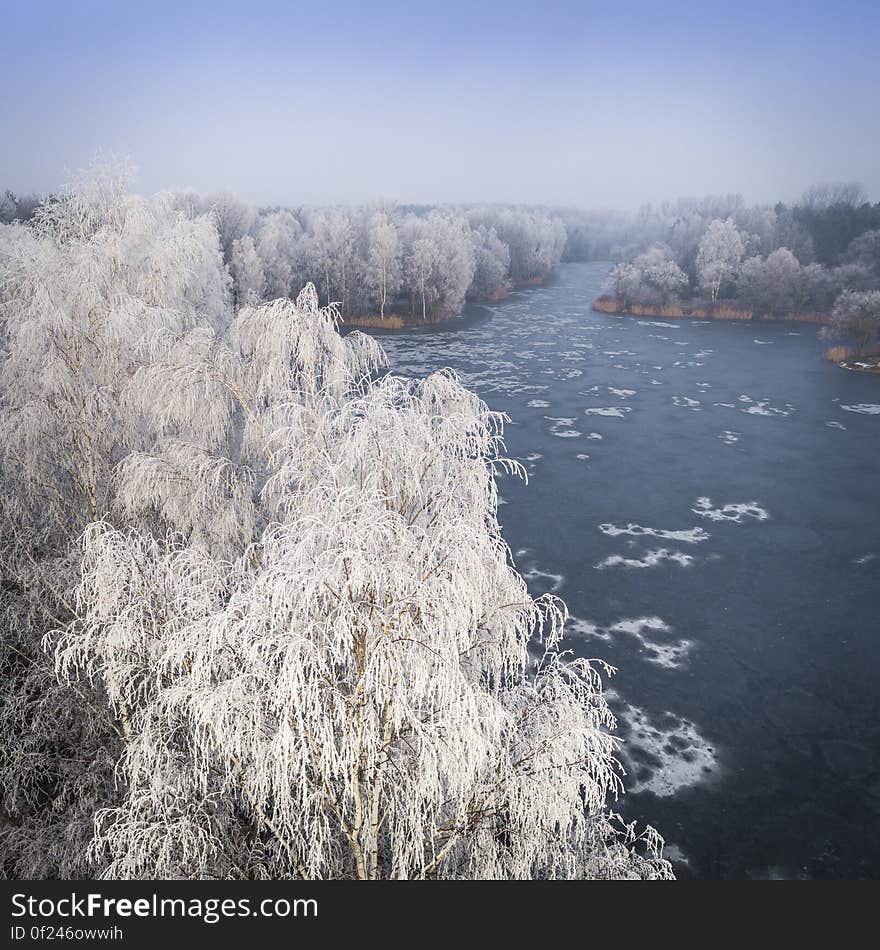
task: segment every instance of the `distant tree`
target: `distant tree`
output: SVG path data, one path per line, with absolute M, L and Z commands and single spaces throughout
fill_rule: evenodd
M 214 215 L 217 222 L 219 237 L 225 260 L 230 262 L 235 241 L 241 239 L 250 234 L 257 220 L 257 210 L 251 205 L 241 201 L 232 195 L 226 193 L 208 196 L 206 200 L 210 211 Z
M 689 283 L 686 273 L 672 260 L 672 250 L 667 244 L 658 243 L 653 245 L 628 264 L 619 264 L 612 271 L 610 280 L 616 297 L 625 305 L 635 303 L 650 305 L 665 305 L 687 291 Z
M 386 306 L 391 298 L 396 294 L 400 284 L 399 238 L 394 222 L 385 211 L 379 210 L 372 215 L 369 222 L 367 241 L 366 290 L 371 300 L 379 303 L 379 316 L 384 319 Z
M 289 210 L 280 210 L 268 214 L 260 220 L 256 234 L 255 247 L 261 263 L 266 283 L 266 296 L 270 299 L 289 297 L 293 290 L 294 265 L 297 242 L 302 232 L 301 224 Z
M 800 268 L 796 278 L 794 294 L 795 302 L 794 308 L 797 313 L 808 309 L 817 312 L 827 312 L 831 308 L 839 290 L 835 282 L 833 274 L 821 264 L 812 263 Z
M 832 322 L 826 329 L 828 336 L 848 337 L 855 341 L 858 354 L 863 354 L 877 344 L 880 339 L 880 291 L 868 291 L 862 292 L 846 290 L 836 300 L 832 314 Z
M 433 247 L 432 296 L 438 309 L 443 316 L 454 315 L 461 310 L 474 277 L 476 264 L 474 247 L 470 228 L 466 219 L 459 214 L 434 211 L 427 218 L 428 235 Z
M 697 271 L 696 260 L 700 242 L 705 226 L 705 220 L 695 212 L 680 213 L 676 210 L 669 213 L 674 216 L 668 228 L 668 243 L 673 252 L 673 257 L 677 264 L 685 271 L 693 285 L 697 286 L 699 279 Z
M 234 303 L 237 307 L 254 306 L 262 301 L 265 295 L 266 283 L 261 261 L 257 253 L 253 238 L 248 234 L 233 241 L 229 267 L 233 280 Z
M 430 236 L 425 219 L 410 214 L 402 225 L 404 244 L 403 269 L 404 281 L 410 297 L 412 315 L 416 314 L 417 300 L 420 306 L 421 320 L 427 320 L 429 303 L 433 302 L 431 279 L 436 255 L 436 248 Z
M 880 229 L 866 231 L 851 241 L 844 256 L 845 263 L 856 265 L 875 275 L 876 279 L 880 282 Z
M 734 223 L 743 235 L 746 246 L 744 253 L 748 255 L 759 255 L 765 257 L 781 245 L 777 242 L 778 226 L 778 217 L 773 208 L 762 206 L 748 208 L 744 207 L 734 214 Z
M 0 197 L 0 223 L 8 224 L 13 222 L 17 216 L 18 201 L 14 193 L 7 189 Z
M 621 262 L 612 267 L 609 277 L 609 282 L 615 297 L 625 306 L 638 300 L 639 293 L 641 286 L 641 271 L 633 263 Z
M 498 236 L 494 228 L 481 224 L 472 231 L 475 257 L 475 265 L 474 276 L 467 294 L 475 299 L 486 299 L 504 285 L 510 266 L 510 253 L 508 247 Z
M 737 279 L 738 296 L 758 311 L 771 314 L 785 313 L 795 310 L 798 298 L 800 265 L 794 255 L 786 248 L 779 248 L 768 255 L 766 259 L 755 257 L 747 259 L 740 267 Z
M 819 211 L 834 207 L 848 207 L 855 208 L 867 202 L 867 195 L 861 184 L 857 182 L 818 183 L 810 187 L 805 191 L 800 202 L 801 206 L 812 211 Z
M 720 289 L 725 280 L 730 280 L 735 276 L 744 253 L 743 238 L 730 217 L 724 220 L 716 219 L 712 220 L 700 240 L 696 263 L 697 270 L 701 287 L 709 293 L 712 301 L 717 300 Z
M 802 266 L 815 262 L 815 248 L 812 236 L 799 219 L 799 213 L 780 204 L 776 206 L 776 225 L 774 242 L 777 247 L 786 247 L 790 249 Z
M 8 224 L 17 221 L 24 223 L 30 221 L 39 207 L 43 203 L 43 199 L 34 194 L 19 196 L 7 189 L 0 197 L 0 223 Z
M 854 185 L 838 186 L 820 186 L 808 192 L 800 204 L 792 209 L 793 218 L 810 233 L 818 262 L 833 266 L 844 261 L 847 250 L 852 241 L 867 231 L 880 229 L 880 203 L 873 205 L 868 203 L 860 186 Z
M 642 282 L 657 293 L 662 303 L 666 303 L 684 293 L 688 287 L 688 279 L 683 270 L 671 260 L 650 265 L 643 269 L 641 277 Z
M 507 245 L 510 256 L 510 278 L 515 281 L 527 281 L 546 277 L 561 259 L 566 241 L 566 227 L 560 219 L 541 212 L 510 208 L 483 207 L 473 211 L 469 217 L 473 226 L 483 225 L 494 229 L 501 241 Z

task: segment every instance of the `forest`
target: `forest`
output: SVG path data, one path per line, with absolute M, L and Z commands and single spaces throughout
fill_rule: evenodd
M 825 335 L 843 337 L 855 343 L 854 355 L 862 359 L 880 343 L 880 202 L 871 205 L 858 184 L 813 186 L 796 204 L 749 207 L 738 194 L 641 207 L 635 219 L 619 229 L 620 242 L 608 251 L 619 263 L 612 269 L 607 300 L 617 309 L 678 315 L 723 316 L 734 319 L 767 318 L 801 319 L 826 324 Z
M 433 323 L 457 315 L 466 301 L 501 297 L 511 285 L 539 283 L 551 273 L 565 251 L 566 231 L 561 218 L 540 209 L 492 206 L 470 208 L 371 206 L 356 207 L 259 209 L 226 194 L 204 196 L 193 193 L 176 193 L 171 200 L 175 208 L 191 217 L 211 214 L 217 225 L 224 260 L 233 279 L 233 298 L 236 306 L 284 297 L 294 298 L 308 282 L 315 286 L 321 306 L 335 305 L 344 321 L 355 326 L 359 320 L 377 318 L 381 322 Z M 29 220 L 42 200 L 32 195 L 19 198 L 8 190 L 0 201 L 0 221 Z

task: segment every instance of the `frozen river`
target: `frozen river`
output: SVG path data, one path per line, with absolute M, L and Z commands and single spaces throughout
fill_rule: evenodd
M 529 484 L 501 480 L 503 532 L 534 594 L 553 590 L 570 606 L 569 646 L 582 655 L 604 658 L 620 670 L 608 685 L 623 736 L 628 793 L 618 806 L 626 816 L 651 821 L 666 838 L 680 877 L 859 877 L 880 873 L 880 378 L 845 372 L 822 360 L 817 328 L 809 325 L 657 320 L 595 313 L 589 308 L 607 273 L 606 264 L 569 264 L 544 288 L 519 291 L 495 305 L 468 308 L 464 318 L 443 326 L 382 335 L 394 372 L 421 375 L 449 365 L 490 404 L 508 413 L 507 450 L 528 468 Z

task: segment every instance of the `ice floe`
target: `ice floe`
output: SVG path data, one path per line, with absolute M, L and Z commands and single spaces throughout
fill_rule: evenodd
M 534 567 L 523 573 L 523 577 L 528 581 L 536 581 L 543 578 L 551 583 L 550 591 L 554 592 L 558 591 L 561 587 L 564 581 L 564 576 L 544 571 L 536 567 Z
M 668 636 L 672 631 L 671 627 L 657 615 L 621 620 L 606 629 L 610 637 L 620 633 L 633 637 L 639 644 L 645 655 L 646 661 L 668 669 L 677 669 L 683 666 L 693 645 L 691 641 L 683 639 L 671 640 Z M 655 635 L 660 634 L 661 640 Z
M 841 405 L 841 408 L 847 411 L 863 414 L 874 415 L 880 414 L 880 405 L 863 403 L 862 404 L 848 405 Z
M 665 548 L 647 551 L 642 558 L 628 558 L 620 554 L 611 555 L 595 565 L 596 570 L 601 570 L 612 567 L 621 566 L 630 569 L 654 568 L 664 562 L 669 561 L 684 567 L 690 566 L 694 560 L 693 556 L 677 551 L 672 551 Z
M 617 636 L 624 635 L 633 638 L 637 643 L 645 661 L 667 669 L 679 669 L 685 665 L 693 645 L 689 640 L 675 638 L 671 627 L 657 615 L 622 619 L 607 627 L 600 626 L 594 622 L 574 617 L 570 617 L 566 623 L 566 635 L 607 642 L 611 642 Z
M 747 408 L 742 408 L 741 411 L 748 414 L 764 416 L 788 416 L 794 407 L 786 403 L 786 409 L 782 409 L 771 406 L 769 400 L 754 400 L 750 397 L 746 395 L 739 395 L 738 400 L 743 403 L 747 404 Z
M 760 521 L 766 520 L 770 517 L 768 512 L 756 502 L 726 504 L 720 507 L 713 507 L 713 502 L 707 496 L 698 498 L 692 511 L 699 516 L 707 518 L 712 521 L 720 522 L 725 521 L 740 523 L 747 517 Z
M 681 789 L 705 782 L 719 771 L 719 762 L 716 750 L 699 732 L 694 723 L 669 711 L 653 716 L 642 709 L 622 701 L 610 690 L 605 693 L 615 700 L 616 712 L 624 733 L 623 757 L 632 775 L 624 784 L 630 793 L 650 792 L 660 797 L 671 796 Z
M 668 540 L 674 540 L 686 543 L 698 543 L 710 538 L 710 534 L 699 526 L 688 529 L 672 530 L 651 528 L 632 523 L 628 523 L 625 528 L 609 523 L 601 523 L 598 528 L 602 533 L 612 537 L 624 535 L 635 537 L 643 537 L 648 536 Z
M 581 436 L 581 432 L 573 428 L 575 421 L 573 418 L 561 417 L 553 417 L 545 416 L 544 418 L 552 423 L 550 430 L 551 434 L 560 438 L 575 438 Z
M 623 418 L 625 414 L 632 411 L 631 407 L 623 406 L 625 407 L 603 407 L 599 408 L 595 407 L 584 410 L 586 416 L 591 416 L 616 417 Z

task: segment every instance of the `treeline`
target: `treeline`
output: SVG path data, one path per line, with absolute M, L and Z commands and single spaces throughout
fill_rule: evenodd
M 217 225 L 225 261 L 233 280 L 234 303 L 239 306 L 282 297 L 295 297 L 307 283 L 315 284 L 321 305 L 335 304 L 344 319 L 395 316 L 409 322 L 436 322 L 459 313 L 466 299 L 477 301 L 502 296 L 511 285 L 543 282 L 562 257 L 567 233 L 560 217 L 538 209 L 490 206 L 465 208 L 401 207 L 378 205 L 356 207 L 259 209 L 228 195 L 174 194 L 174 205 L 189 216 L 211 213 Z M 0 221 L 29 220 L 41 202 L 33 196 L 21 199 L 6 191 Z
M 871 313 L 880 297 L 880 202 L 869 204 L 858 185 L 812 187 L 795 206 L 746 206 L 739 195 L 706 198 L 701 201 L 684 200 L 655 209 L 647 205 L 640 211 L 635 230 L 624 235 L 635 240 L 616 248 L 619 262 L 611 272 L 609 294 L 618 307 L 670 309 L 685 303 L 690 309 L 727 307 L 761 317 L 810 316 L 832 321 L 832 330 L 861 339 L 860 348 L 873 345 L 878 333 L 864 333 L 864 312 Z M 856 300 L 861 330 L 856 332 L 847 315 Z M 880 311 L 875 317 L 880 333 Z
M 867 231 L 880 229 L 880 202 L 871 205 L 859 184 L 813 185 L 793 206 L 784 204 L 747 206 L 741 194 L 711 195 L 700 198 L 687 197 L 655 204 L 646 202 L 634 213 L 615 211 L 580 211 L 572 209 L 553 209 L 566 225 L 568 237 L 563 259 L 630 261 L 653 244 L 666 243 L 673 249 L 676 259 L 692 278 L 696 276 L 695 261 L 700 237 L 711 220 L 731 217 L 741 231 L 751 236 L 751 252 L 765 256 L 779 247 L 788 247 L 802 264 L 819 263 L 832 267 L 844 263 L 847 250 L 854 239 Z
M 543 281 L 560 260 L 565 242 L 565 230 L 560 220 L 538 210 L 486 207 L 463 211 L 435 208 L 419 213 L 378 206 L 347 207 L 255 212 L 228 199 L 186 197 L 181 200 L 216 213 L 225 254 L 233 278 L 236 304 L 295 295 L 306 283 L 314 283 L 322 305 L 337 304 L 343 319 L 395 315 L 414 322 L 435 322 L 458 314 L 466 299 L 482 300 L 503 294 L 511 284 Z

